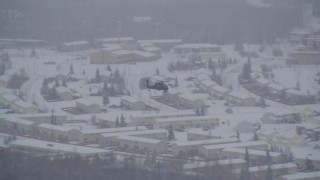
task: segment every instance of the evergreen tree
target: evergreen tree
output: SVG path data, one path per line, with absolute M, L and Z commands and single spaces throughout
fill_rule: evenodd
M 205 107 L 203 105 L 200 109 L 200 115 L 203 116 L 205 115 Z
M 125 127 L 126 125 L 125 119 L 123 114 L 121 114 L 120 121 L 120 125 L 121 127 Z
M 176 76 L 175 81 L 175 87 L 178 87 L 179 83 L 178 85 L 178 78 Z
M 116 123 L 115 121 L 116 127 L 119 127 L 119 119 L 117 115 L 116 119 Z
M 70 66 L 69 72 L 70 74 L 74 74 L 74 71 L 72 63 Z
M 67 80 L 63 79 L 62 84 L 62 86 L 67 87 L 66 81 Z
M 57 87 L 60 86 L 58 79 L 56 77 L 55 81 L 55 85 L 53 86 Z
M 0 66 L 0 76 L 3 75 L 4 75 L 6 68 L 4 63 L 1 63 Z
M 46 77 L 45 76 L 42 86 L 44 88 L 48 88 L 48 81 Z
M 84 76 L 86 73 L 86 71 L 84 69 L 82 73 Z
M 306 170 L 310 170 L 309 171 L 314 169 L 314 166 L 312 161 L 308 158 L 306 158 L 305 162 Z
M 107 94 L 105 93 L 103 96 L 103 104 L 109 104 L 109 98 Z
M 160 75 L 160 72 L 157 66 L 156 71 L 156 75 Z
M 98 84 L 101 80 L 99 69 L 97 69 L 96 72 L 96 82 L 98 82 Z
M 246 146 L 245 153 L 245 159 L 248 165 L 249 163 L 250 165 L 250 159 L 248 149 Z
M 197 108 L 196 111 L 196 115 L 199 116 L 201 115 L 200 112 L 199 108 Z
M 240 135 L 239 131 L 236 131 L 236 135 L 238 140 L 240 140 Z
M 247 61 L 248 71 L 250 75 L 252 72 L 251 62 L 251 58 L 249 57 L 248 57 Z
M 269 164 L 268 167 L 265 178 L 263 179 L 268 180 L 274 180 L 273 175 L 271 168 L 271 167 Z
M 103 89 L 102 88 L 103 94 L 109 93 L 108 92 L 108 87 L 107 82 L 104 82 Z
M 259 102 L 260 106 L 264 108 L 265 106 L 266 108 L 266 103 L 264 98 L 262 97 L 261 96 L 259 101 L 261 102 Z
M 214 70 L 213 69 L 213 62 L 211 58 L 210 58 L 208 62 L 208 69 Z
M 107 65 L 107 70 L 110 71 L 112 71 L 110 64 Z
M 120 73 L 118 69 L 116 69 L 114 75 L 114 80 L 116 83 L 120 81 L 121 79 Z
M 173 128 L 171 125 L 168 130 L 168 138 L 167 138 L 170 142 L 170 140 L 174 140 L 175 139 L 174 130 L 173 132 Z
M 31 57 L 35 57 L 36 55 L 36 53 L 35 48 L 32 48 L 31 55 Z
M 253 138 L 254 141 L 258 141 L 259 139 L 257 132 L 255 131 Z
M 271 162 L 271 158 L 269 149 L 267 149 L 266 152 L 266 162 L 269 163 Z

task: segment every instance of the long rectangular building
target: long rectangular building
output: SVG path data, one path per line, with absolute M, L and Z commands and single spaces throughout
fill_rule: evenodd
M 162 128 L 166 128 L 172 127 L 173 129 L 182 130 L 180 129 L 191 128 L 196 128 L 208 126 L 210 127 L 214 127 L 219 126 L 219 118 L 214 117 L 210 116 L 196 116 L 192 117 L 183 117 L 175 118 L 157 119 L 155 120 L 153 126 L 154 129 Z

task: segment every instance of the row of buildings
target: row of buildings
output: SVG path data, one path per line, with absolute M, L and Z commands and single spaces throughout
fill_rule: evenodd
M 202 89 L 210 95 L 219 99 L 226 99 L 229 103 L 234 104 L 240 106 L 255 106 L 256 102 L 255 98 L 238 92 L 233 92 L 233 91 L 221 86 L 210 80 L 209 75 L 205 74 L 201 74 L 196 77 L 195 83 L 199 86 L 198 87 Z
M 257 78 L 253 78 L 253 82 L 259 87 L 271 93 L 271 97 L 272 95 L 275 97 L 280 96 L 283 98 L 290 99 L 291 101 L 303 103 L 314 102 L 315 98 L 314 96 L 294 89 L 289 89 L 283 86 L 273 82 L 265 78 L 261 77 L 255 77 Z

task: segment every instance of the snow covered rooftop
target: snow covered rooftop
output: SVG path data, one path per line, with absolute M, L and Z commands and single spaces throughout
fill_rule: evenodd
M 105 133 L 101 135 L 104 137 L 113 137 L 125 135 L 127 136 L 131 135 L 130 136 L 138 135 L 153 134 L 163 133 L 167 133 L 167 130 L 161 129 L 156 129 L 154 130 L 149 130 L 135 131 L 121 132 L 109 133 Z
M 72 130 L 76 129 L 74 127 L 70 127 L 55 125 L 44 123 L 42 123 L 37 126 L 42 128 L 54 130 L 67 132 L 71 130 Z
M 246 152 L 246 150 L 245 149 L 237 148 L 227 148 L 223 150 L 223 151 L 227 152 L 231 152 L 245 154 Z M 266 156 L 266 151 L 258 150 L 249 149 L 248 152 L 251 155 Z M 270 152 L 270 156 L 273 157 L 279 157 L 281 154 L 282 153 Z
M 116 51 L 112 51 L 111 54 L 117 56 L 130 55 L 134 52 L 126 50 L 125 50 L 120 50 Z
M 67 42 L 63 44 L 67 46 L 81 45 L 85 45 L 89 43 L 88 41 L 75 41 L 73 42 Z
M 230 159 L 214 161 L 204 162 L 198 162 L 190 164 L 185 164 L 183 165 L 183 169 L 187 170 L 190 169 L 206 167 L 218 164 L 219 165 L 226 165 L 233 164 L 231 165 L 238 164 L 243 164 L 247 162 L 243 159 L 239 158 L 240 159 Z
M 88 154 L 108 154 L 113 152 L 109 150 L 95 148 L 80 146 L 73 145 L 67 144 L 58 143 L 54 142 L 45 141 L 33 139 L 22 139 L 20 140 L 16 140 L 10 143 L 11 146 L 18 146 L 29 147 L 33 148 L 49 150 L 61 152 L 72 153 L 77 153 L 85 155 Z
M 211 89 L 213 89 L 213 90 L 218 92 L 221 93 L 226 93 L 230 91 L 230 90 L 221 86 L 217 86 L 219 85 L 215 86 L 212 86 Z
M 160 40 L 156 39 L 158 40 L 139 40 L 136 42 L 141 43 L 182 43 L 182 40 L 180 39 L 158 39 Z
M 144 57 L 153 57 L 157 55 L 154 54 L 149 52 L 143 51 L 133 51 L 133 53 L 135 53 L 137 55 Z
M 143 50 L 148 51 L 158 51 L 161 49 L 154 46 L 146 46 L 148 47 L 143 47 Z
M 9 117 L 5 119 L 7 120 L 6 121 L 19 124 L 28 125 L 28 126 L 34 124 L 34 122 L 32 121 L 22 119 L 13 117 Z
M 148 143 L 152 144 L 156 144 L 161 142 L 161 140 L 152 139 L 140 137 L 130 136 L 118 136 L 117 139 L 124 140 L 132 141 L 137 142 Z
M 229 95 L 236 98 L 243 99 L 245 99 L 251 97 L 247 95 L 239 92 L 237 92 L 232 91 L 227 94 Z
M 196 115 L 194 111 L 192 110 L 178 110 L 180 111 L 170 112 L 166 112 L 162 111 L 155 113 L 154 112 L 150 113 L 146 113 L 142 114 L 132 115 L 132 118 L 143 118 L 147 117 L 154 118 L 166 118 L 172 116 L 180 116 L 178 115 L 185 116 L 194 116 Z
M 255 81 L 261 85 L 266 85 L 271 83 L 271 81 L 265 78 L 260 77 L 260 78 L 255 79 Z
M 167 122 L 182 121 L 198 121 L 212 119 L 218 119 L 217 117 L 209 116 L 193 116 L 191 117 L 184 117 L 168 118 L 156 119 L 156 121 L 161 122 Z
M 36 107 L 30 103 L 26 102 L 22 100 L 17 100 L 19 101 L 15 101 L 15 105 L 17 105 L 21 107 L 25 108 Z
M 56 88 L 56 91 L 59 93 L 71 92 L 70 93 L 72 92 L 67 88 L 63 86 L 60 86 Z
M 211 150 L 216 149 L 220 149 L 236 147 L 245 147 L 260 145 L 269 145 L 266 142 L 262 141 L 246 141 L 248 142 L 232 143 L 226 144 L 222 144 L 212 145 L 204 146 L 205 149 Z
M 205 43 L 201 44 L 184 44 L 176 46 L 175 48 L 210 48 L 215 47 L 213 48 L 220 47 L 219 45 L 212 44 L 208 44 Z
M 140 100 L 134 97 L 125 95 L 121 97 L 121 99 L 126 101 L 130 103 L 135 103 L 140 101 Z
M 302 180 L 312 178 L 316 179 L 316 178 L 320 179 L 320 171 L 315 171 L 313 172 L 302 172 L 294 174 L 287 175 L 281 176 L 283 179 L 288 180 Z
M 15 95 L 10 93 L 5 93 L 7 94 L 2 94 L 2 98 L 7 101 L 10 102 L 10 101 L 14 101 L 19 99 L 19 97 Z
M 268 87 L 278 91 L 281 91 L 285 89 L 285 87 L 281 85 L 275 83 L 271 83 L 267 85 L 269 86 Z
M 306 94 L 300 91 L 298 91 L 294 89 L 288 89 L 286 92 L 293 95 L 302 96 L 306 96 L 309 94 Z
M 7 75 L 4 75 L 0 76 L 0 81 L 5 81 L 6 82 L 10 80 L 11 76 Z
M 229 138 L 213 139 L 204 140 L 190 141 L 178 141 L 173 144 L 176 144 L 178 146 L 195 146 L 199 145 L 216 144 L 229 143 L 233 142 L 237 142 L 238 140 L 237 138 L 233 137 Z
M 124 127 L 112 128 L 96 129 L 90 129 L 82 130 L 81 133 L 84 134 L 89 134 L 106 133 L 123 132 L 130 131 L 134 131 L 138 130 L 138 131 L 142 130 L 146 130 L 148 129 L 144 126 L 132 126 L 130 127 Z

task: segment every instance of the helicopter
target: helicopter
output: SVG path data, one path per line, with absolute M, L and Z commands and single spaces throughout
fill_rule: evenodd
M 150 78 L 144 78 L 140 80 L 145 82 L 143 83 L 146 88 L 148 89 L 163 90 L 165 92 L 167 92 L 169 88 L 168 87 L 163 81 L 156 80 L 158 81 L 156 82 L 152 85 L 150 85 Z

